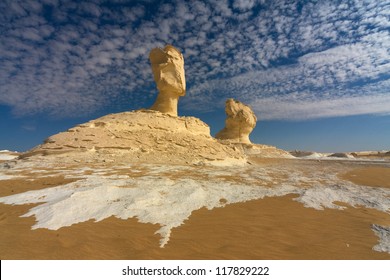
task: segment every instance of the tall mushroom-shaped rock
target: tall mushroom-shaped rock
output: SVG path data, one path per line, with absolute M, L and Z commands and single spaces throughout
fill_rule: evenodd
M 250 107 L 236 100 L 232 99 L 228 99 L 226 102 L 225 111 L 227 115 L 224 128 L 216 134 L 216 138 L 223 140 L 228 140 L 239 143 L 251 144 L 249 137 L 249 135 L 252 131 L 256 125 L 257 120 L 256 116 Z
M 186 88 L 184 62 L 184 58 L 180 51 L 171 45 L 167 45 L 164 49 L 156 48 L 151 51 L 149 57 L 154 78 L 159 92 L 156 101 L 150 109 L 175 116 L 178 116 L 177 109 L 179 96 L 185 96 Z

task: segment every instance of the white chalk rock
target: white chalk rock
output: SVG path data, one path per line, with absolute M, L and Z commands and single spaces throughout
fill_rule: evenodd
M 250 107 L 236 100 L 232 99 L 227 99 L 226 104 L 225 110 L 227 117 L 225 123 L 225 127 L 221 131 L 216 134 L 216 139 L 226 140 L 230 140 L 231 142 L 251 144 L 249 136 L 252 131 L 256 125 L 257 120 L 256 116 Z

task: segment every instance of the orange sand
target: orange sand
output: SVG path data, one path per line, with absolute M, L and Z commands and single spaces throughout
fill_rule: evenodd
M 163 248 L 158 247 L 160 236 L 153 234 L 159 229 L 159 225 L 143 224 L 139 223 L 134 219 L 122 220 L 112 217 L 97 223 L 90 221 L 53 231 L 45 229 L 30 230 L 35 221 L 33 217 L 21 218 L 33 205 L 12 206 L 0 204 L 0 259 L 7 259 L 390 259 L 390 254 L 373 251 L 372 247 L 378 243 L 378 238 L 371 229 L 371 223 L 390 227 L 390 216 L 385 213 L 364 208 L 354 208 L 348 207 L 345 211 L 329 209 L 321 211 L 305 207 L 300 203 L 293 201 L 294 195 L 270 198 L 229 205 L 212 210 L 202 209 L 193 212 L 190 218 L 181 227 L 173 229 L 169 243 Z M 388 182 L 389 168 L 368 166 L 349 166 L 349 171 L 339 176 L 353 182 L 371 186 L 379 185 L 384 187 L 383 182 Z M 20 179 L 0 181 L 0 197 L 33 189 L 53 186 L 66 180 L 62 177 L 51 177 L 28 181 Z M 266 160 L 256 164 L 283 164 L 283 161 Z M 301 163 L 300 169 L 306 165 L 318 164 L 318 168 L 325 163 L 313 163 Z M 284 164 L 296 164 L 296 161 L 285 161 Z M 328 163 L 337 165 L 341 163 Z
M 363 167 L 354 169 L 340 176 L 341 179 L 348 180 L 356 184 L 369 186 L 376 187 L 383 187 L 390 188 L 390 167 L 375 167 L 369 166 L 367 167 Z

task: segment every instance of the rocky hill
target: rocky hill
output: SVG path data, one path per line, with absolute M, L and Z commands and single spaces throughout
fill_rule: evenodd
M 210 129 L 208 125 L 195 117 L 178 117 L 152 110 L 139 110 L 137 111 L 127 112 L 107 115 L 72 128 L 50 137 L 42 144 L 23 154 L 22 157 L 29 157 L 37 155 L 55 156 L 65 161 L 104 161 L 162 163 L 200 163 L 204 162 L 225 163 L 245 163 L 245 156 L 241 149 L 229 144 L 222 144 L 210 136 Z

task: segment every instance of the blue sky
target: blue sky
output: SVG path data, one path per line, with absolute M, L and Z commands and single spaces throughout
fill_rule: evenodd
M 252 142 L 269 144 L 288 150 L 296 149 L 326 151 L 381 150 L 390 148 L 390 1 L 296 1 L 292 0 L 184 1 L 152 1 L 98 0 L 88 1 L 34 0 L 1 0 L 0 8 L 0 148 L 23 151 L 40 143 L 47 137 L 77 124 L 106 114 L 149 107 L 157 94 L 148 59 L 148 53 L 152 48 L 172 44 L 184 53 L 188 94 L 179 101 L 179 115 L 195 115 L 210 125 L 213 135 L 224 126 L 224 103 L 227 98 L 235 98 L 252 106 L 259 120 L 251 136 Z

